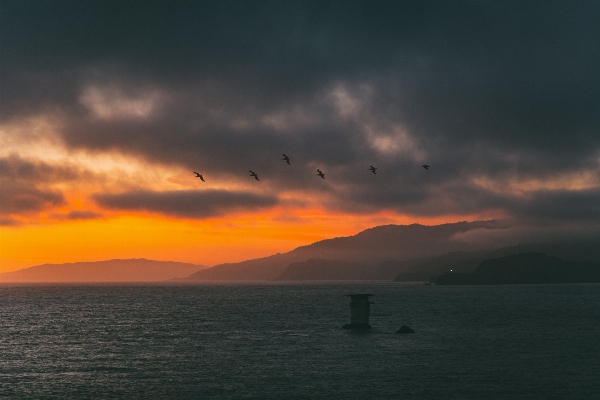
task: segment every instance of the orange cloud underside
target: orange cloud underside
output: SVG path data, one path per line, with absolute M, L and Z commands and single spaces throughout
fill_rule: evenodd
M 291 250 L 296 247 L 331 237 L 352 235 L 373 226 L 393 223 L 406 224 L 415 222 L 414 217 L 383 213 L 372 215 L 333 214 L 320 209 L 291 210 L 276 208 L 261 214 L 240 214 L 225 218 L 215 218 L 201 221 L 176 219 L 147 214 L 115 214 L 102 219 L 49 222 L 19 227 L 7 227 L 0 229 L 0 273 L 44 263 L 59 263 L 83 261 L 95 261 L 116 258 L 144 258 L 160 260 L 169 260 L 209 265 L 227 262 L 235 262 Z M 419 223 L 436 224 L 463 219 L 445 217 L 424 221 L 420 218 Z

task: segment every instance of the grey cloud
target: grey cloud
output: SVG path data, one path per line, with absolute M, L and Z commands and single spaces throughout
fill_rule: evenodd
M 62 166 L 54 166 L 39 160 L 31 160 L 23 158 L 17 154 L 12 154 L 7 157 L 0 158 L 0 179 L 4 179 L 16 181 L 35 183 L 49 183 L 69 181 L 73 181 L 80 177 L 79 171 L 75 169 Z
M 64 167 L 56 167 L 40 161 L 34 161 L 21 158 L 19 155 L 14 154 L 0 159 L 0 215 L 5 216 L 27 215 L 64 205 L 66 202 L 62 192 L 49 188 L 48 184 L 73 180 L 79 176 L 78 172 Z M 3 225 L 13 225 L 10 218 Z
M 445 182 L 439 182 L 443 179 L 429 179 L 430 171 L 416 169 L 415 173 L 409 173 L 407 178 L 390 182 L 383 177 L 367 177 L 372 181 L 367 184 L 361 183 L 347 187 L 339 193 L 338 197 L 344 200 L 338 201 L 335 205 L 344 211 L 369 213 L 381 209 L 385 209 L 416 216 L 433 216 L 469 214 L 480 211 L 493 210 L 504 204 L 506 196 L 489 192 L 471 184 L 454 179 L 449 179 Z
M 357 186 L 347 189 L 351 192 L 346 196 L 343 192 L 339 197 L 346 200 L 337 202 L 336 206 L 345 211 L 362 212 L 371 212 L 383 208 L 419 216 L 441 216 L 451 214 L 468 214 L 486 211 L 503 210 L 509 217 L 535 224 L 535 220 L 541 221 L 568 222 L 600 224 L 600 189 L 570 190 L 539 190 L 526 194 L 516 194 L 492 192 L 476 185 L 457 181 L 451 181 L 437 187 L 431 184 L 426 185 L 421 189 L 408 189 L 404 186 L 388 187 L 384 190 L 370 190 Z
M 13 215 L 26 214 L 41 211 L 47 208 L 56 207 L 65 204 L 64 196 L 60 192 L 41 189 L 20 182 L 16 182 L 0 179 L 0 215 Z
M 66 215 L 66 219 L 72 220 L 87 219 L 94 219 L 102 217 L 102 214 L 93 211 L 85 210 L 70 210 Z
M 0 226 L 18 226 L 22 224 L 18 221 L 12 218 L 0 218 Z
M 600 189 L 594 189 L 573 191 L 564 190 L 548 191 L 537 191 L 527 199 L 523 199 L 515 202 L 515 211 L 523 218 L 537 218 L 589 222 L 600 222 Z
M 115 210 L 145 211 L 183 218 L 206 218 L 220 216 L 228 212 L 237 211 L 251 211 L 268 208 L 277 205 L 278 201 L 275 197 L 245 192 L 238 192 L 222 190 L 207 190 L 203 191 L 188 190 L 184 191 L 169 191 L 165 192 L 137 191 L 114 194 L 97 194 L 92 197 L 103 208 Z

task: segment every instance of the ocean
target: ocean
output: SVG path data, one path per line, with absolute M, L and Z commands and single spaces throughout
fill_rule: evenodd
M 91 399 L 172 399 L 179 398 L 318 399 L 323 398 L 372 399 L 600 399 L 600 285 L 431 286 L 388 282 L 332 282 L 328 283 L 276 283 L 93 285 L 0 285 L 0 398 Z M 374 293 L 370 331 L 353 331 L 341 329 L 350 319 L 349 299 L 343 295 L 353 293 Z M 394 334 L 402 324 L 415 329 L 415 334 Z

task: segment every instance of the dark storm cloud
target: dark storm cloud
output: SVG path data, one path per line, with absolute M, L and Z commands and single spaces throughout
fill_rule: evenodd
M 6 157 L 0 157 L 0 179 L 15 181 L 26 182 L 31 184 L 44 183 L 51 183 L 69 181 L 73 181 L 82 176 L 78 170 L 64 166 L 57 166 L 51 165 L 42 161 L 25 159 L 16 154 L 12 154 Z
M 75 179 L 78 175 L 66 168 L 57 168 L 42 162 L 35 162 L 23 159 L 17 155 L 0 158 L 0 216 L 5 217 L 11 215 L 25 215 L 66 204 L 63 194 L 59 191 L 46 187 L 46 183 L 58 182 Z M 3 225 L 16 225 L 12 219 L 7 217 Z
M 70 220 L 89 219 L 93 219 L 102 217 L 102 214 L 95 212 L 87 210 L 72 210 L 67 213 L 65 217 Z
M 218 216 L 234 211 L 254 211 L 277 205 L 278 200 L 274 197 L 244 192 L 237 192 L 221 190 L 210 190 L 202 191 L 189 190 L 185 191 L 170 191 L 164 192 L 138 191 L 115 194 L 97 194 L 93 196 L 96 202 L 105 209 L 135 211 L 145 211 L 183 218 L 206 218 Z
M 18 226 L 22 224 L 18 221 L 12 218 L 0 218 L 0 226 Z
M 208 176 L 243 176 L 253 168 L 270 187 L 327 193 L 333 208 L 361 210 L 393 209 L 418 215 L 477 212 L 503 207 L 509 214 L 578 219 L 587 212 L 596 215 L 589 196 L 575 191 L 537 192 L 526 198 L 494 193 L 470 183 L 473 177 L 551 179 L 558 174 L 597 171 L 600 153 L 600 23 L 600 2 L 428 2 L 424 1 L 332 2 L 106 2 L 4 2 L 0 28 L 3 65 L 0 117 L 7 119 L 59 110 L 65 121 L 60 134 L 69 147 L 103 151 L 119 150 L 159 162 L 201 170 Z M 560 212 L 560 207 L 585 203 L 581 213 Z M 385 151 L 388 141 L 399 139 L 401 151 Z M 410 145 L 398 138 L 397 129 L 404 129 L 412 141 Z M 381 168 L 375 178 L 364 172 L 372 163 Z M 290 169 L 279 160 L 283 152 L 293 157 Z M 323 182 L 314 177 L 316 167 L 324 170 L 328 179 Z M 419 168 L 424 162 L 432 165 L 430 172 Z
M 600 222 L 600 189 L 587 189 L 589 190 L 569 191 L 565 190 L 555 191 L 537 191 L 528 199 L 524 199 L 520 201 L 515 201 L 514 209 L 522 218 L 536 218 L 566 220 L 574 220 L 596 222 Z
M 71 210 L 65 213 L 59 212 L 49 213 L 48 215 L 52 220 L 59 221 L 74 221 L 91 220 L 96 219 L 103 218 L 103 214 L 94 211 L 88 210 Z M 11 225 L 17 225 L 21 222 L 15 220 L 16 224 Z M 0 226 L 2 223 L 0 220 Z
M 568 190 L 538 190 L 523 194 L 493 192 L 472 184 L 456 181 L 438 185 L 427 185 L 423 188 L 410 190 L 403 186 L 389 186 L 384 190 L 370 190 L 357 186 L 348 189 L 350 193 L 342 197 L 350 200 L 336 203 L 343 211 L 360 212 L 370 212 L 382 208 L 423 216 L 471 213 L 486 211 L 503 210 L 511 217 L 524 221 L 528 220 L 565 221 L 600 223 L 600 189 Z
M 43 209 L 59 206 L 65 204 L 64 196 L 60 192 L 41 189 L 26 184 L 21 182 L 16 182 L 8 180 L 0 179 L 0 215 L 7 215 L 16 214 L 20 215 L 45 210 Z

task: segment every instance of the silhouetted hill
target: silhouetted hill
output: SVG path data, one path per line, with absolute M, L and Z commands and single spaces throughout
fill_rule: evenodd
M 374 275 L 372 279 L 381 280 L 392 280 L 401 273 L 405 273 L 411 269 L 411 268 L 428 259 L 427 257 L 420 258 L 400 261 L 396 260 L 387 260 L 380 263 L 373 268 L 373 273 Z
M 470 272 L 474 271 L 480 261 L 474 261 L 487 252 L 471 252 L 459 251 L 457 252 L 452 252 L 428 259 L 417 263 L 399 272 L 393 279 L 395 281 L 429 281 L 431 277 L 439 274 L 453 268 Z
M 428 281 L 434 275 L 438 275 L 446 271 L 445 266 L 454 265 L 452 261 L 472 260 L 475 254 L 488 254 L 481 252 L 452 252 L 444 255 L 427 259 L 421 258 L 402 261 L 390 260 L 385 261 L 375 266 L 345 261 L 335 260 L 311 259 L 306 261 L 291 263 L 277 280 L 385 280 L 408 281 Z M 474 271 L 478 264 L 474 264 L 468 272 Z
M 475 252 L 455 252 L 432 258 L 416 264 L 400 272 L 393 280 L 398 281 L 422 281 L 430 279 L 451 271 L 455 273 L 472 273 L 485 260 L 517 254 L 520 248 L 532 252 L 545 253 L 551 256 L 556 256 L 565 260 L 580 262 L 584 260 L 591 260 L 600 263 L 600 243 L 595 241 L 567 241 L 563 242 L 551 242 L 529 243 L 518 246 L 505 247 L 491 251 Z
M 290 264 L 311 259 L 333 260 L 357 263 L 373 267 L 386 260 L 395 260 L 402 261 L 429 257 L 460 250 L 480 250 L 477 245 L 462 242 L 454 238 L 455 234 L 477 229 L 491 229 L 499 227 L 497 221 L 476 221 L 474 222 L 462 222 L 432 226 L 426 226 L 417 224 L 407 225 L 388 225 L 371 228 L 352 236 L 324 240 L 297 248 L 287 253 L 236 263 L 220 264 L 193 274 L 187 279 L 193 281 L 228 280 L 271 280 L 279 278 Z M 396 275 L 388 272 L 389 280 Z M 381 268 L 380 273 L 385 274 L 385 268 Z
M 491 229 L 498 228 L 499 224 L 495 221 L 476 221 L 474 222 L 462 222 L 432 226 L 426 226 L 418 224 L 406 225 L 388 225 L 371 228 L 363 231 L 353 236 L 323 240 L 310 245 L 298 248 L 294 252 L 308 251 L 319 254 L 314 258 L 335 259 L 356 262 L 367 262 L 374 265 L 386 260 L 404 260 L 435 256 L 452 251 L 476 249 L 476 245 L 459 241 L 454 238 L 455 234 L 477 229 Z
M 298 280 L 366 280 L 373 279 L 373 273 L 372 268 L 363 264 L 334 260 L 311 259 L 306 261 L 293 263 L 288 266 L 283 273 L 277 280 L 287 280 L 291 281 Z
M 523 253 L 494 259 L 484 260 L 472 274 L 460 273 L 447 273 L 437 278 L 436 285 L 486 285 L 509 284 L 537 284 L 560 283 L 600 283 L 600 263 L 590 262 L 565 261 L 560 258 L 542 253 Z
M 0 274 L 0 282 L 110 282 L 154 282 L 186 277 L 199 270 L 206 268 L 206 266 L 177 262 L 148 260 L 144 259 L 117 259 L 112 260 L 93 262 L 83 262 L 60 264 L 47 264 L 35 266 L 11 272 Z
M 447 253 L 437 257 L 413 259 L 401 261 L 387 260 L 374 266 L 346 261 L 334 260 L 312 259 L 306 261 L 291 263 L 276 280 L 385 280 L 408 281 L 428 281 L 433 277 L 452 269 L 457 272 L 473 272 L 481 261 L 494 255 L 503 255 L 515 253 L 515 248 L 506 248 L 490 252 L 486 251 L 474 252 L 459 251 Z
M 449 253 L 420 262 L 401 272 L 394 278 L 394 281 L 428 281 L 444 273 L 451 271 L 461 273 L 470 273 L 476 270 L 476 269 L 483 260 L 491 258 L 513 254 L 516 252 L 517 247 L 507 247 L 491 251 L 468 252 L 462 251 Z
M 525 253 L 544 253 L 548 255 L 558 257 L 566 261 L 574 261 L 581 262 L 587 260 L 591 260 L 595 262 L 600 262 L 600 240 L 583 240 L 573 241 L 565 240 L 563 241 L 541 241 L 521 244 L 520 248 L 520 252 Z

